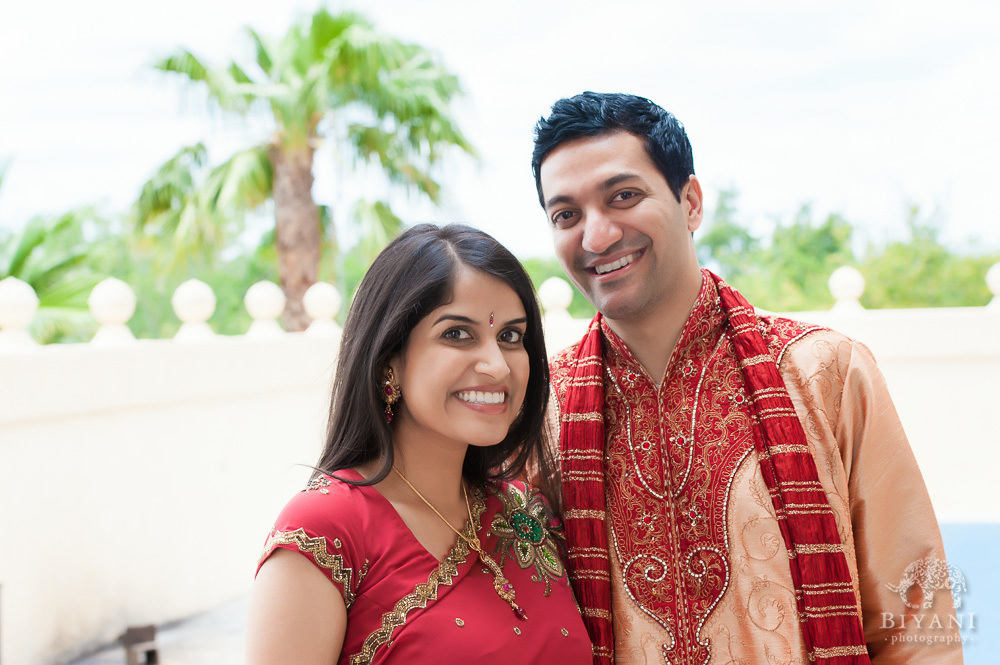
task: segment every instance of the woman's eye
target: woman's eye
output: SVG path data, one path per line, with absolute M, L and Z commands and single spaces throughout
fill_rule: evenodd
M 500 341 L 509 344 L 520 344 L 523 339 L 523 334 L 520 330 L 514 329 L 509 329 L 502 332 L 499 337 Z
M 466 340 L 471 338 L 471 335 L 466 330 L 458 328 L 453 328 L 444 332 L 442 336 L 446 339 L 454 341 Z

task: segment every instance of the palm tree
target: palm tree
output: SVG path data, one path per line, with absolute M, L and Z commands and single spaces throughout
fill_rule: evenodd
M 268 111 L 273 118 L 273 132 L 261 143 L 240 152 L 211 171 L 192 199 L 169 208 L 171 216 L 159 218 L 173 229 L 180 245 L 213 240 L 217 227 L 273 197 L 280 281 L 288 299 L 283 321 L 287 330 L 301 330 L 309 322 L 300 302 L 305 291 L 317 279 L 322 242 L 321 217 L 312 194 L 314 152 L 326 139 L 357 162 L 377 162 L 393 184 L 415 190 L 437 203 L 440 188 L 431 171 L 450 145 L 471 154 L 473 150 L 451 116 L 450 103 L 460 92 L 459 83 L 425 49 L 379 33 L 368 20 L 350 11 L 334 15 L 321 8 L 303 25 L 293 25 L 280 40 L 266 39 L 250 28 L 246 29 L 257 54 L 253 63 L 231 62 L 223 68 L 209 68 L 188 50 L 182 50 L 156 64 L 158 69 L 182 75 L 207 89 L 212 103 L 226 112 L 255 117 Z M 164 208 L 146 207 L 141 200 L 137 208 L 141 226 L 148 212 L 163 212 Z M 380 212 L 368 219 L 393 220 L 394 216 Z M 155 187 L 145 199 L 157 201 Z M 200 155 L 188 154 L 186 159 L 201 159 Z

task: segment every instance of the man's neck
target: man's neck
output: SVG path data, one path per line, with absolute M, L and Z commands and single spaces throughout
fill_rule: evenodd
M 656 384 L 661 384 L 674 349 L 679 340 L 687 320 L 700 292 L 702 284 L 702 276 L 700 270 L 696 278 L 674 297 L 664 301 L 655 311 L 647 312 L 642 318 L 630 320 L 614 320 L 604 317 L 610 328 L 619 336 Z

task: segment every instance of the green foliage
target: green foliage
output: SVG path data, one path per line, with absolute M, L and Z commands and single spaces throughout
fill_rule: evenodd
M 265 147 L 258 146 L 237 153 L 225 162 L 213 168 L 207 166 L 207 150 L 202 143 L 182 148 L 162 165 L 143 185 L 130 213 L 129 221 L 132 232 L 143 245 L 160 248 L 159 268 L 171 271 L 182 268 L 190 261 L 210 264 L 237 238 L 244 227 L 247 213 L 256 209 L 266 201 L 272 185 L 273 175 Z
M 449 146 L 470 153 L 474 151 L 451 116 L 450 103 L 461 91 L 458 81 L 427 50 L 378 32 L 370 21 L 355 12 L 332 13 L 321 8 L 305 21 L 291 26 L 281 38 L 273 39 L 246 28 L 255 53 L 252 62 L 233 61 L 221 67 L 211 67 L 184 48 L 155 64 L 159 70 L 179 74 L 207 89 L 211 101 L 225 112 L 252 116 L 271 115 L 274 130 L 264 142 L 238 154 L 207 176 L 203 175 L 204 147 L 185 148 L 161 168 L 136 206 L 136 219 L 147 219 L 176 236 L 173 245 L 176 251 L 194 247 L 219 249 L 233 232 L 221 232 L 228 225 L 238 227 L 241 212 L 254 209 L 273 195 L 275 154 L 308 150 L 309 156 L 322 139 L 347 157 L 347 162 L 377 164 L 390 182 L 418 192 L 437 202 L 441 187 L 431 173 Z M 385 202 L 370 204 L 362 201 L 356 206 L 363 256 L 327 256 L 328 262 L 353 264 L 375 254 L 403 225 Z M 327 248 L 336 252 L 340 248 L 331 232 Z M 187 168 L 189 178 L 175 172 Z
M 88 261 L 89 242 L 85 234 L 103 222 L 94 210 L 86 208 L 71 211 L 57 217 L 37 217 L 30 220 L 20 232 L 0 235 L 0 279 L 13 276 L 29 284 L 39 298 L 39 309 L 29 329 L 33 337 L 41 343 L 85 341 L 90 338 L 96 329 L 96 324 L 89 313 L 87 299 L 91 290 L 105 275 L 91 266 Z
M 747 262 L 745 258 L 759 252 L 761 242 L 736 220 L 738 195 L 733 188 L 720 191 L 718 202 L 711 218 L 697 235 L 696 251 L 701 264 L 720 273 L 733 285 L 742 282 L 745 274 L 753 271 L 755 267 Z
M 956 254 L 940 243 L 937 230 L 930 221 L 921 221 L 918 208 L 912 207 L 907 222 L 909 240 L 892 242 L 880 251 L 869 249 L 869 255 L 860 268 L 866 279 L 866 289 L 861 299 L 862 305 L 868 308 L 898 307 L 981 306 L 988 304 L 992 296 L 985 283 L 985 275 L 991 266 L 1000 261 L 1000 252 L 981 254 Z
M 956 252 L 939 243 L 937 230 L 932 223 L 920 221 L 919 210 L 911 208 L 907 237 L 882 247 L 871 245 L 860 255 L 854 251 L 854 227 L 840 215 L 832 214 L 820 221 L 814 220 L 809 206 L 803 206 L 790 223 L 777 222 L 769 237 L 758 237 L 737 219 L 736 191 L 726 190 L 720 194 L 719 203 L 696 244 L 700 263 L 717 271 L 757 306 L 773 311 L 794 311 L 829 308 L 834 303 L 827 284 L 832 271 L 842 266 L 856 266 L 865 277 L 867 286 L 861 302 L 867 308 L 959 306 L 986 305 L 991 295 L 985 285 L 985 272 L 1000 259 L 1000 253 L 983 254 Z

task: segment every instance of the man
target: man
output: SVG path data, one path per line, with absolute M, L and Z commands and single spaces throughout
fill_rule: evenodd
M 585 93 L 558 101 L 538 123 L 532 164 L 540 201 L 550 221 L 556 253 L 568 277 L 599 311 L 582 341 L 552 359 L 553 403 L 571 576 L 592 639 L 596 663 L 816 663 L 962 662 L 949 589 L 938 592 L 935 631 L 914 637 L 910 627 L 933 592 L 930 583 L 909 591 L 910 610 L 888 587 L 912 561 L 944 561 L 943 546 L 927 492 L 873 357 L 865 347 L 831 330 L 758 314 L 735 290 L 697 264 L 693 236 L 703 218 L 703 197 L 685 130 L 674 117 L 645 98 Z

